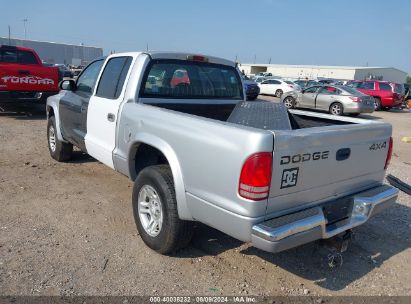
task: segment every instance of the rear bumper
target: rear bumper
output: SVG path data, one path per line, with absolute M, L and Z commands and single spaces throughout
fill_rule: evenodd
M 268 252 L 278 252 L 304 244 L 319 239 L 327 239 L 364 223 L 371 217 L 386 208 L 390 206 L 396 201 L 399 190 L 393 187 L 386 185 L 378 187 L 343 198 L 330 203 L 337 206 L 341 202 L 351 202 L 352 210 L 347 217 L 339 221 L 329 223 L 324 212 L 324 206 L 318 206 L 295 213 L 276 218 L 257 224 L 252 227 L 252 232 L 251 239 L 253 246 Z
M 373 103 L 368 105 L 367 104 L 359 103 L 351 103 L 351 104 L 344 107 L 344 112 L 347 113 L 370 113 L 374 112 L 374 105 Z

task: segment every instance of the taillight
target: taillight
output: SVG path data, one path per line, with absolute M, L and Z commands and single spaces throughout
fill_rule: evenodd
M 272 152 L 262 152 L 251 155 L 245 162 L 242 168 L 240 178 L 238 191 L 240 196 L 244 198 L 256 201 L 265 199 L 268 197 L 271 180 L 272 168 Z
M 385 163 L 384 170 L 386 170 L 390 162 L 392 156 L 393 148 L 393 141 L 392 137 L 390 137 L 388 149 Z
M 354 102 L 361 102 L 362 101 L 360 97 L 358 97 L 350 96 L 349 98 Z

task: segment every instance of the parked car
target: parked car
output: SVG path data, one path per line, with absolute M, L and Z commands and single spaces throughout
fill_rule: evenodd
M 372 113 L 374 110 L 374 102 L 373 98 L 360 92 L 355 89 L 345 86 L 328 85 L 324 86 L 315 86 L 305 89 L 300 92 L 289 92 L 283 95 L 281 100 L 287 108 L 306 108 L 326 111 L 333 115 L 339 115 L 348 114 L 357 115 L 361 113 Z
M 289 81 L 291 83 L 288 83 L 285 81 L 278 79 L 267 79 L 258 84 L 260 88 L 260 94 L 273 95 L 277 97 L 281 97 L 283 93 L 291 91 L 296 89 L 295 84 Z
M 386 81 L 364 80 L 355 80 L 347 82 L 347 85 L 354 88 L 363 93 L 370 96 L 374 97 L 374 107 L 376 111 L 383 109 L 388 110 L 394 107 L 400 106 L 403 100 L 401 93 L 395 91 L 395 84 Z
M 170 82 L 171 89 L 179 85 L 187 86 L 190 85 L 190 80 L 188 76 L 187 70 L 183 69 L 181 69 L 175 71 Z
M 340 81 L 337 81 L 339 80 L 328 78 L 330 79 L 323 79 L 317 80 L 320 84 L 324 85 L 331 84 L 335 84 Z
M 70 65 L 69 68 L 70 70 L 73 74 L 73 78 L 75 78 L 81 73 L 84 68 L 84 66 L 80 65 L 81 66 Z
M 46 101 L 46 97 L 56 94 L 59 90 L 58 86 L 59 80 L 59 73 L 57 67 L 48 67 L 43 65 L 38 55 L 33 49 L 13 46 L 2 45 L 0 48 L 0 100 L 5 101 Z
M 63 64 L 55 64 L 53 65 L 59 69 L 60 77 L 61 78 L 73 78 L 74 76 L 73 72 L 65 65 Z
M 303 89 L 313 86 L 317 85 L 321 85 L 322 84 L 314 80 L 296 80 L 292 82 L 296 83 L 295 84 L 299 85 L 301 89 Z
M 316 240 L 330 238 L 360 225 L 385 208 L 391 207 L 397 198 L 398 189 L 382 184 L 392 152 L 392 126 L 385 122 L 348 118 L 331 118 L 324 114 L 293 110 L 289 114 L 281 104 L 244 101 L 241 78 L 234 62 L 217 58 L 183 53 L 132 52 L 109 55 L 106 59 L 98 59 L 89 64 L 77 78 L 61 81 L 61 93 L 47 100 L 47 130 L 48 146 L 51 157 L 58 161 L 68 161 L 75 146 L 134 181 L 132 204 L 135 221 L 140 236 L 147 246 L 164 255 L 187 245 L 193 233 L 193 222 L 198 221 L 266 251 L 277 252 Z M 186 70 L 191 83 L 187 86 L 171 88 L 171 79 L 176 70 Z M 149 83 L 149 76 L 162 75 L 155 84 Z
M 242 76 L 243 80 L 243 84 L 246 94 L 247 101 L 248 100 L 255 100 L 258 96 L 260 92 L 260 89 L 257 83 L 248 77 L 244 75 Z
M 257 77 L 259 76 L 264 77 L 269 77 L 273 76 L 272 73 L 268 72 L 260 72 L 254 75 Z
M 262 76 L 255 76 L 252 78 L 250 79 L 257 83 L 260 83 L 267 79 L 266 77 Z

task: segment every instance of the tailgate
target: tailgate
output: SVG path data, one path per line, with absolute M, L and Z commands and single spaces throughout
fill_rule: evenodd
M 298 209 L 303 205 L 314 205 L 328 199 L 350 194 L 380 183 L 384 176 L 385 172 L 384 168 L 391 134 L 391 124 L 364 121 L 364 123 L 345 125 L 310 128 L 291 131 L 274 131 L 273 171 L 267 210 L 267 214 L 281 212 L 285 210 Z
M 0 63 L 0 91 L 25 91 L 23 92 L 32 91 L 45 92 L 49 91 L 54 92 L 58 92 L 58 68 L 50 67 L 46 67 L 38 65 L 24 65 L 9 63 Z

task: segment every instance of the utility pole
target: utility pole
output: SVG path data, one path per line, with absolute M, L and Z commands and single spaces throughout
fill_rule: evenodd
M 271 56 L 269 59 L 269 64 L 271 64 Z
M 254 55 L 254 59 L 253 62 L 255 65 L 256 61 L 256 55 Z
M 8 35 L 9 45 L 11 45 L 11 29 L 9 24 L 8 26 Z
M 148 52 L 149 51 L 149 47 L 147 42 L 146 47 L 146 51 Z
M 27 37 L 27 25 L 28 19 L 26 18 L 23 19 L 24 27 L 24 38 L 26 41 Z

